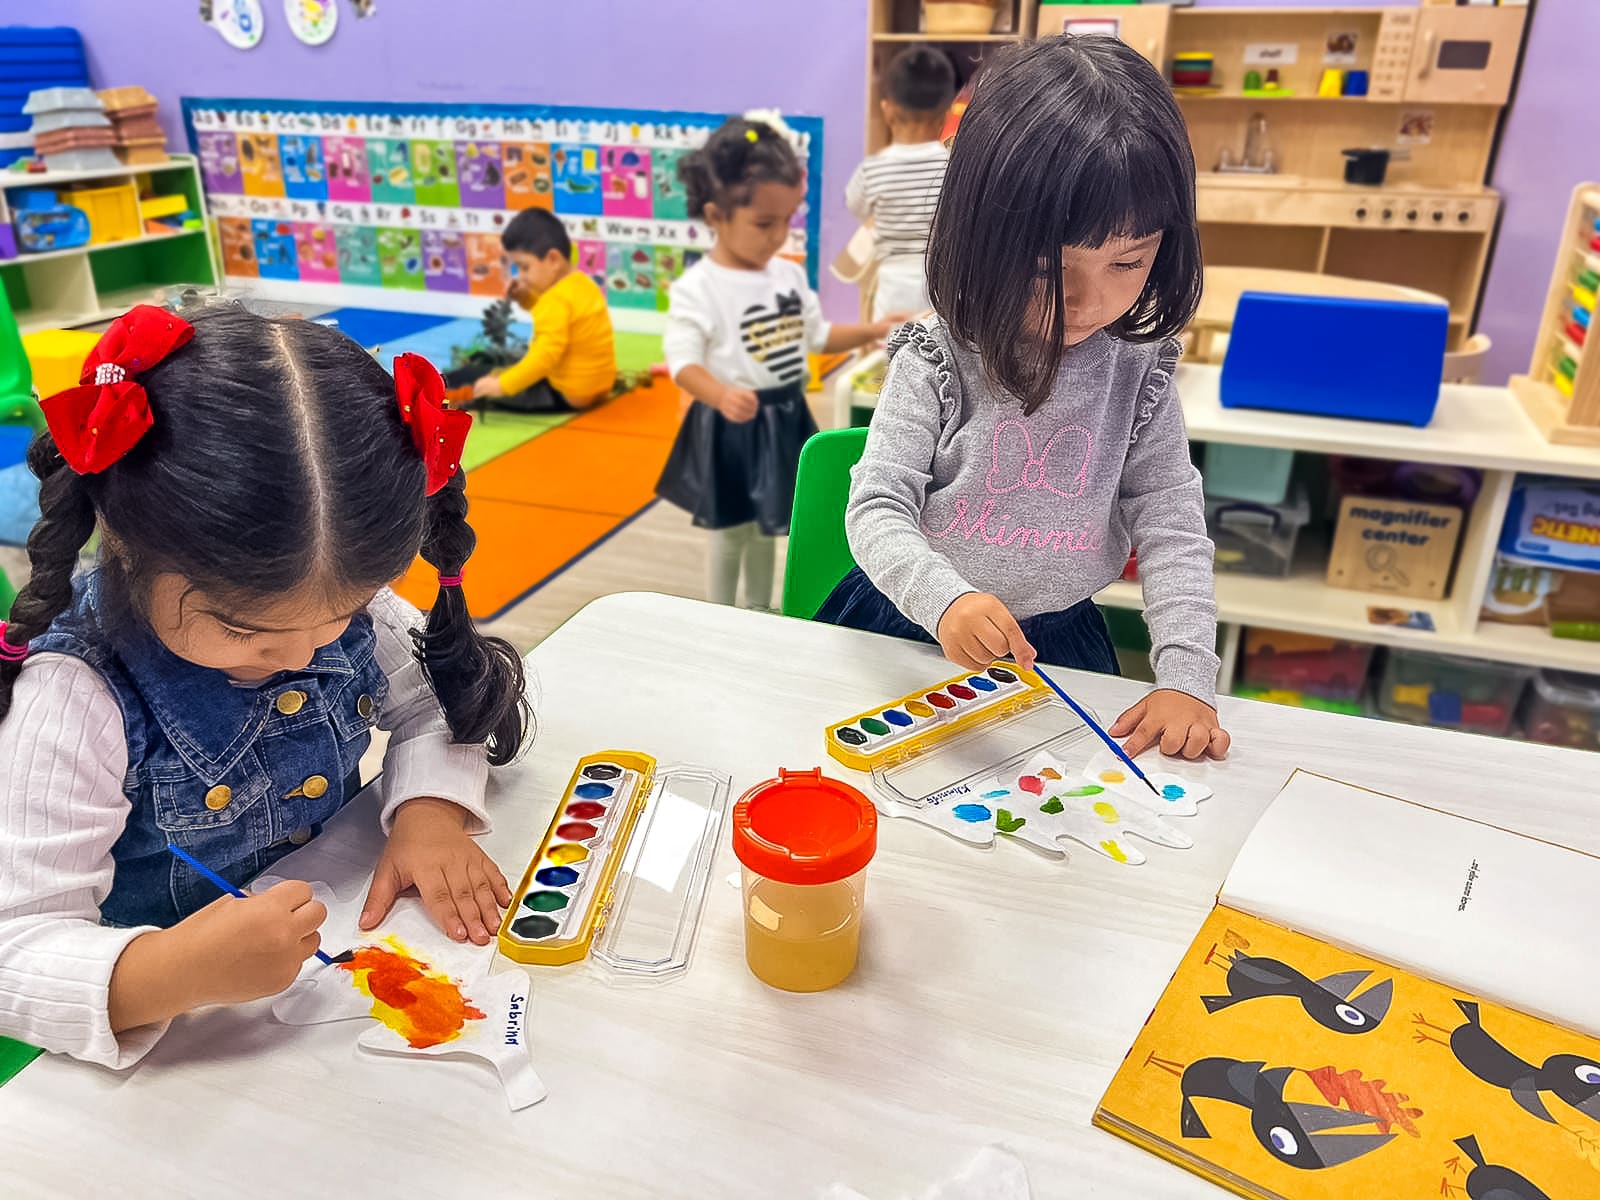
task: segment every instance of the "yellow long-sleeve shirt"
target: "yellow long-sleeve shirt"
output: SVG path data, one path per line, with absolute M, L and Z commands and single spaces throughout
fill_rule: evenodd
M 525 358 L 503 372 L 499 378 L 506 394 L 516 394 L 545 379 L 573 404 L 580 405 L 608 394 L 617 375 L 613 329 L 603 292 L 587 274 L 574 270 L 541 295 L 532 306 L 533 339 Z

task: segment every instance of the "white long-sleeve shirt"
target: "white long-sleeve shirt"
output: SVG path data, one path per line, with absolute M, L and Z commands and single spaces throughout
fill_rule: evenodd
M 127 945 L 152 927 L 115 928 L 99 925 L 99 906 L 112 887 L 115 865 L 111 853 L 132 809 L 122 787 L 129 759 L 119 705 L 100 675 L 81 659 L 51 652 L 29 657 L 15 683 L 12 712 L 0 723 L 0 1034 L 117 1069 L 129 1066 L 146 1054 L 167 1030 L 164 1023 L 113 1034 L 108 1020 L 108 994 L 113 967 Z M 377 661 L 389 680 L 389 693 L 377 716 L 378 727 L 391 732 L 381 782 L 383 828 L 388 832 L 399 804 L 419 796 L 439 796 L 471 813 L 473 833 L 488 826 L 484 797 L 488 766 L 483 746 L 452 744 L 442 709 L 413 653 L 409 630 L 422 624 L 420 613 L 386 589 L 367 607 L 375 625 Z

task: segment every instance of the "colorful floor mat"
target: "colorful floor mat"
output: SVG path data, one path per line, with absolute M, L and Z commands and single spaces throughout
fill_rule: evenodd
M 578 414 L 476 467 L 469 467 L 467 489 L 478 546 L 467 568 L 466 596 L 473 616 L 483 620 L 497 615 L 615 531 L 654 500 L 654 486 L 675 437 L 681 414 L 679 392 L 669 381 L 660 379 L 590 412 Z M 420 607 L 430 606 L 437 592 L 436 572 L 420 560 L 397 587 L 401 595 Z M 502 414 L 493 414 L 487 425 L 476 427 L 468 442 L 468 457 L 474 454 L 473 440 L 502 421 Z

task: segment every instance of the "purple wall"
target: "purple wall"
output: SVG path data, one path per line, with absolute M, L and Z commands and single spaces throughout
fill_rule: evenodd
M 359 22 L 343 2 L 334 39 L 322 47 L 305 47 L 287 30 L 281 0 L 263 0 L 267 31 L 258 47 L 238 52 L 200 23 L 193 0 L 140 3 L 133 0 L 32 0 L 0 15 L 0 23 L 74 26 L 83 33 L 95 86 L 143 85 L 157 97 L 172 146 L 183 146 L 180 95 L 455 103 L 514 102 L 735 112 L 756 106 L 824 118 L 823 296 L 830 314 L 848 319 L 855 312 L 856 290 L 833 281 L 825 266 L 855 228 L 842 200 L 843 185 L 860 156 L 863 137 L 865 0 L 808 0 L 802 5 L 740 0 L 711 4 L 704 0 L 447 0 L 381 0 L 373 17 Z
M 184 94 L 328 99 L 517 102 L 728 111 L 772 105 L 825 118 L 822 263 L 830 260 L 853 228 L 840 194 L 862 148 L 865 0 L 810 0 L 800 7 L 767 0 L 585 0 L 567 5 L 489 0 L 383 0 L 375 17 L 360 23 L 344 8 L 339 32 L 325 48 L 305 47 L 290 36 L 277 0 L 265 0 L 268 30 L 260 47 L 236 52 L 198 22 L 191 0 L 158 5 L 87 0 L 32 0 L 23 18 L 29 25 L 70 24 L 84 31 L 94 80 L 102 87 L 140 82 L 158 96 L 174 144 L 182 144 L 177 98 Z M 1496 343 L 1485 381 L 1497 382 L 1527 366 L 1567 196 L 1579 179 L 1600 177 L 1600 122 L 1580 118 L 1594 82 L 1588 55 L 1571 49 L 1600 47 L 1600 1 L 1539 0 L 1516 104 L 1511 114 L 1493 182 L 1505 195 L 1504 221 L 1479 326 Z M 852 316 L 856 291 L 835 283 L 824 268 L 822 292 L 830 314 Z M 1285 7 L 1284 0 L 1197 0 L 1199 6 Z M 1414 0 L 1342 0 L 1351 7 L 1406 5 Z M 502 45 L 522 48 L 520 58 L 493 52 Z

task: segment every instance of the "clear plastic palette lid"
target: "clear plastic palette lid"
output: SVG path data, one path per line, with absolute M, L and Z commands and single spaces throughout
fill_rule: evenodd
M 701 767 L 679 766 L 657 770 L 650 797 L 631 837 L 612 892 L 609 910 L 590 954 L 606 975 L 619 981 L 663 981 L 675 978 L 688 970 L 730 795 L 730 777 Z
M 970 789 L 975 782 L 1000 774 L 1042 751 L 1063 759 L 1067 750 L 1094 734 L 1069 708 L 1052 697 L 1013 715 L 981 724 L 899 762 L 872 768 L 873 785 L 881 796 L 917 810 L 931 807 L 950 795 Z

